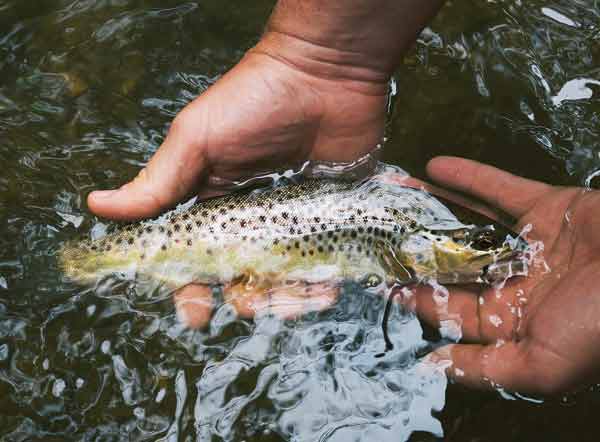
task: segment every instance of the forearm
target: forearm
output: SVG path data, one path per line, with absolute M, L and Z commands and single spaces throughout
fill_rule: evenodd
M 269 52 L 302 69 L 321 76 L 343 77 L 366 81 L 386 82 L 403 54 L 413 43 L 421 30 L 440 8 L 444 0 L 279 0 L 268 23 L 264 37 L 257 47 L 258 51 Z

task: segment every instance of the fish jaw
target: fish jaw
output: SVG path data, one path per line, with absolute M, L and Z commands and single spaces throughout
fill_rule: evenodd
M 429 232 L 417 232 L 408 236 L 402 245 L 400 254 L 402 263 L 411 269 L 417 279 L 424 280 L 431 279 L 443 284 L 488 283 L 493 279 L 501 279 L 505 272 L 510 272 L 514 269 L 522 268 L 520 256 L 521 250 L 506 240 L 502 245 L 486 250 L 477 250 L 467 243 L 455 241 L 450 235 L 433 234 Z

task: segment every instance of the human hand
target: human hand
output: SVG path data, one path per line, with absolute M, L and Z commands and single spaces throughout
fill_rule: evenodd
M 99 216 L 128 220 L 153 216 L 198 192 L 207 196 L 207 184 L 239 180 L 263 172 L 296 166 L 309 159 L 343 162 L 359 159 L 382 141 L 388 81 L 403 53 L 412 45 L 420 31 L 442 5 L 443 0 L 343 0 L 325 3 L 319 0 L 279 0 L 260 42 L 229 72 L 201 96 L 185 107 L 175 119 L 164 142 L 137 178 L 116 191 L 92 192 L 88 198 L 88 207 Z
M 413 295 L 403 299 L 404 303 L 414 308 L 419 317 L 437 328 L 447 320 L 460 324 L 463 342 L 439 348 L 428 357 L 431 361 L 450 365 L 446 370 L 449 377 L 458 383 L 477 388 L 502 388 L 512 391 L 545 394 L 563 392 L 600 377 L 600 234 L 600 192 L 574 188 L 555 187 L 515 176 L 503 171 L 469 160 L 440 156 L 429 163 L 427 172 L 433 180 L 444 186 L 473 195 L 519 219 L 514 230 L 519 231 L 529 224 L 533 227 L 527 239 L 543 242 L 544 246 L 541 256 L 547 266 L 532 266 L 528 276 L 509 279 L 501 289 L 485 288 L 480 294 L 461 288 L 448 288 L 447 305 L 440 304 L 438 295 L 429 287 L 417 287 Z
M 298 165 L 309 159 L 344 161 L 352 161 L 371 151 L 382 140 L 386 103 L 387 83 L 385 78 L 377 79 L 331 78 L 310 74 L 277 57 L 279 43 L 267 39 L 247 54 L 242 61 L 203 94 L 182 110 L 175 119 L 163 144 L 135 179 L 116 191 L 93 192 L 88 199 L 89 208 L 99 216 L 117 219 L 133 219 L 154 216 L 202 189 L 206 191 L 215 179 L 236 180 L 257 174 Z

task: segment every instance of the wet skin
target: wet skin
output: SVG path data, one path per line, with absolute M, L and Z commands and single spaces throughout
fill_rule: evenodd
M 432 361 L 452 362 L 446 373 L 455 381 L 476 388 L 502 387 L 514 391 L 547 394 L 563 392 L 596 380 L 600 371 L 600 349 L 597 344 L 600 333 L 600 236 L 600 192 L 574 188 L 556 187 L 518 177 L 492 167 L 468 160 L 449 157 L 438 157 L 428 164 L 428 175 L 441 185 L 475 196 L 517 218 L 516 231 L 527 225 L 533 226 L 528 239 L 542 241 L 544 245 L 543 257 L 549 269 L 542 266 L 532 267 L 529 277 L 510 279 L 502 290 L 487 288 L 480 293 L 458 288 L 449 288 L 448 314 L 443 313 L 436 303 L 431 290 L 425 287 L 417 288 L 415 295 L 404 299 L 405 304 L 412 306 L 422 319 L 435 326 L 447 318 L 460 319 L 463 338 L 462 343 L 441 348 L 429 357 Z M 510 307 L 519 307 L 523 310 L 520 318 Z

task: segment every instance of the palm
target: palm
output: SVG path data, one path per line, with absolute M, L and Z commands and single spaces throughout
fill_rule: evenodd
M 597 291 L 600 286 L 600 240 L 595 233 L 600 225 L 600 194 L 572 188 L 556 188 L 516 177 L 487 166 L 459 159 L 437 159 L 430 167 L 430 173 L 437 181 L 471 193 L 507 211 L 518 218 L 517 231 L 529 225 L 533 228 L 527 239 L 543 243 L 543 250 L 536 257 L 527 277 L 510 279 L 502 289 L 490 288 L 478 295 L 461 289 L 451 289 L 447 313 L 441 312 L 431 300 L 431 295 L 425 291 L 418 292 L 417 312 L 428 322 L 437 324 L 446 319 L 459 320 L 465 343 L 444 348 L 431 357 L 449 359 L 454 363 L 448 374 L 466 385 L 484 387 L 496 384 L 514 390 L 547 393 L 564 390 L 593 377 L 600 367 L 596 339 L 599 331 L 600 301 Z M 461 169 L 460 177 L 454 173 Z

